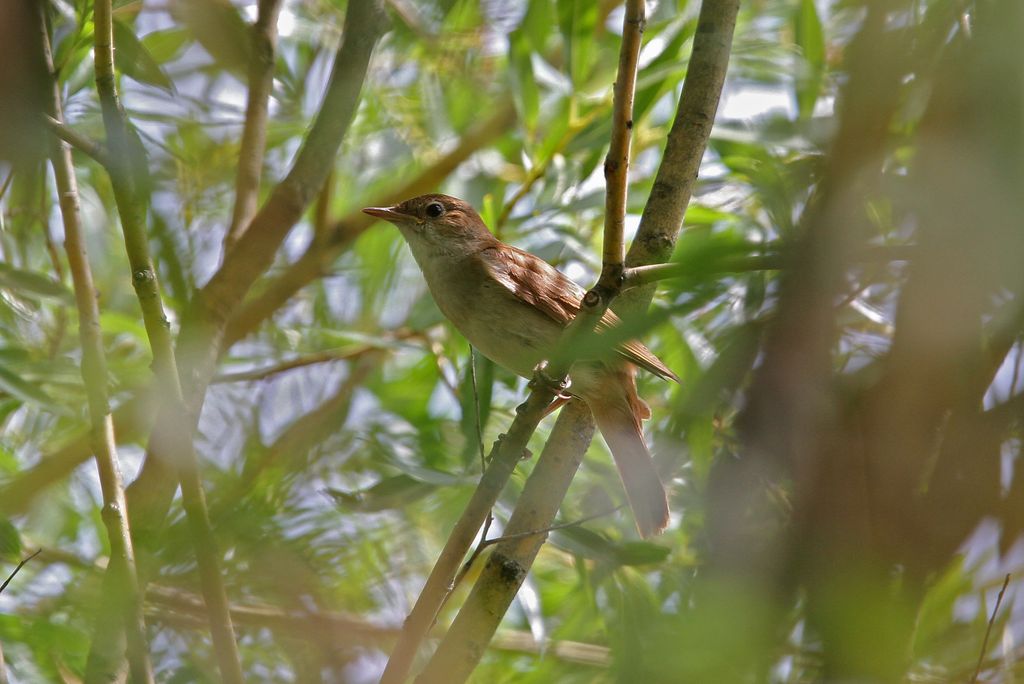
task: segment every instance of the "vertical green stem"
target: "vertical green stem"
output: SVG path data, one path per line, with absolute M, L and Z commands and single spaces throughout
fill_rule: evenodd
M 51 162 L 55 177 L 65 236 L 65 248 L 72 277 L 79 320 L 79 335 L 82 348 L 81 374 L 86 392 L 90 418 L 91 442 L 97 465 L 104 503 L 102 517 L 106 527 L 111 550 L 104 600 L 109 603 L 107 612 L 116 620 L 123 619 L 126 634 L 130 672 L 133 682 L 153 682 L 153 675 L 149 660 L 145 626 L 123 485 L 118 459 L 107 390 L 107 370 L 95 288 L 83 237 L 78 189 L 69 144 L 55 138 L 51 151 Z M 60 90 L 55 76 L 45 12 L 41 5 L 40 20 L 46 64 L 51 76 L 49 114 L 58 121 L 63 118 Z M 99 669 L 110 674 L 120 669 L 123 655 L 119 638 L 93 647 Z
M 166 390 L 171 409 L 164 414 L 165 419 L 154 428 L 154 438 L 164 444 L 162 452 L 168 455 L 178 470 L 184 507 L 195 547 L 202 588 L 210 620 L 213 643 L 223 681 L 235 684 L 244 681 L 213 533 L 211 529 L 196 456 L 191 439 L 193 431 L 185 410 L 169 325 L 164 313 L 157 275 L 151 257 L 142 208 L 129 162 L 136 141 L 130 136 L 125 115 L 117 95 L 114 72 L 112 15 L 110 0 L 97 0 L 94 7 L 95 36 L 94 40 L 96 84 L 101 104 L 111 163 L 109 171 L 119 212 L 132 279 L 141 308 L 145 327 L 152 351 L 157 378 Z

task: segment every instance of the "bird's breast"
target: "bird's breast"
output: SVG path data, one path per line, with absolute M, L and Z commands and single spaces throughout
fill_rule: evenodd
M 492 361 L 524 377 L 530 377 L 535 366 L 553 351 L 561 330 L 560 326 L 540 311 L 516 297 L 510 290 L 491 276 L 479 259 L 465 258 L 442 262 L 435 260 L 423 272 L 432 295 L 440 310 L 469 342 Z

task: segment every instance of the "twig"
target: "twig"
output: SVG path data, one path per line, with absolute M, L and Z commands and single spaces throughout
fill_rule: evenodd
M 1007 573 L 1004 579 L 989 621 L 986 630 L 976 666 L 972 677 L 970 683 L 975 684 L 979 677 L 985 654 L 986 654 L 990 635 L 994 625 L 998 611 L 1011 578 L 1011 574 Z
M 727 273 L 737 273 L 779 269 L 783 267 L 783 260 L 777 255 L 756 255 L 752 256 L 729 257 L 709 262 L 702 257 L 700 263 L 682 261 L 627 268 L 623 273 L 622 286 L 623 291 L 655 283 L 669 279 L 691 277 L 697 274 L 704 274 L 716 272 Z
M 626 257 L 626 266 L 638 266 L 666 262 L 672 253 L 693 189 L 715 118 L 728 66 L 739 0 L 703 0 L 693 41 L 693 48 L 677 112 L 669 133 L 663 157 L 660 164 L 634 240 Z M 619 313 L 638 313 L 648 307 L 654 292 L 654 286 L 634 291 L 618 302 Z
M 214 648 L 223 680 L 231 684 L 242 684 L 244 680 L 213 533 L 211 529 L 200 478 L 198 462 L 191 439 L 193 431 L 188 423 L 169 325 L 164 313 L 156 271 L 151 257 L 147 232 L 131 166 L 133 147 L 138 142 L 131 138 L 115 84 L 112 8 L 110 0 L 96 0 L 94 7 L 94 69 L 112 163 L 108 167 L 121 222 L 133 282 L 143 314 L 144 324 L 153 354 L 155 372 L 168 396 L 167 419 L 156 426 L 152 440 L 161 444 L 161 450 L 178 469 L 183 504 L 192 534 L 203 592 L 209 614 Z
M 790 262 L 790 255 L 780 250 L 784 247 L 776 242 L 762 245 L 750 245 L 766 253 L 753 255 L 745 254 L 710 258 L 703 254 L 694 255 L 694 259 L 625 268 L 622 278 L 622 290 L 641 287 L 665 280 L 717 273 L 739 273 L 785 269 Z M 884 264 L 911 260 L 916 250 L 915 245 L 883 245 L 868 247 L 854 252 L 850 257 L 853 262 L 865 264 Z
M 42 549 L 40 548 L 29 556 L 21 561 L 0 586 L 0 595 L 6 589 L 9 584 L 22 568 L 31 560 L 41 553 Z
M 182 375 L 181 410 L 165 404 L 176 420 L 165 428 L 186 436 L 193 435 L 199 411 L 218 359 L 227 318 L 241 302 L 257 277 L 269 266 L 282 240 L 305 210 L 334 163 L 335 154 L 355 111 L 370 56 L 386 22 L 377 1 L 350 2 L 346 11 L 345 38 L 336 55 L 334 68 L 319 112 L 286 178 L 279 183 L 250 223 L 246 233 L 225 256 L 223 264 L 196 297 L 179 336 L 177 353 L 190 364 Z M 158 527 L 170 504 L 172 491 L 163 472 L 169 455 L 154 432 L 142 471 L 129 491 L 129 512 L 139 511 L 148 527 Z M 226 596 L 220 594 L 208 600 L 221 625 L 214 632 L 216 646 L 218 631 L 223 642 L 231 632 Z M 187 511 L 204 511 L 201 488 L 190 488 L 199 499 L 188 496 L 183 482 L 183 499 Z M 204 582 L 223 584 L 218 571 L 200 556 L 200 569 Z M 232 682 L 241 681 L 241 669 L 224 659 L 221 676 Z M 202 528 L 200 515 L 192 533 L 212 548 L 213 538 Z M 198 471 L 192 473 L 198 485 Z
M 490 524 L 490 519 L 481 535 L 481 539 L 474 551 L 464 564 L 453 584 L 457 588 L 474 563 L 486 548 L 499 543 L 523 539 L 539 535 L 546 535 L 554 531 L 580 526 L 591 520 L 606 516 L 625 508 L 625 503 L 613 508 L 578 519 L 570 522 L 547 526 L 543 528 L 526 531 L 514 534 L 509 534 L 489 539 L 486 537 Z
M 365 645 L 376 647 L 396 637 L 401 630 L 396 626 L 376 624 L 357 616 L 337 612 L 289 610 L 267 605 L 235 605 L 231 606 L 232 618 L 239 624 L 255 629 L 281 630 L 301 640 L 319 644 L 328 649 Z M 527 654 L 552 656 L 567 662 L 597 667 L 607 667 L 610 660 L 608 647 L 573 641 L 555 641 L 544 644 L 543 651 L 528 632 L 508 630 L 497 634 L 488 647 L 494 649 Z M 186 628 L 192 630 L 201 625 L 203 607 L 201 597 L 179 590 L 154 585 L 147 593 L 148 612 L 152 620 L 161 624 Z
M 377 343 L 369 343 L 350 348 L 326 350 L 308 354 L 264 368 L 232 373 L 221 373 L 213 378 L 212 383 L 216 384 L 260 381 L 288 371 L 316 364 L 340 361 L 350 361 L 372 352 L 387 348 L 392 343 L 408 340 L 420 336 L 422 332 L 411 329 L 403 329 Z
M 66 125 L 50 114 L 45 114 L 44 119 L 47 125 L 56 136 L 73 147 L 91 158 L 105 168 L 109 168 L 110 160 L 106 148 L 100 143 L 94 141 Z
M 604 165 L 604 174 L 606 185 L 605 217 L 603 239 L 603 264 L 599 285 L 617 294 L 625 256 L 624 239 L 624 226 L 628 189 L 628 173 L 633 123 L 633 104 L 639 55 L 643 32 L 646 22 L 644 0 L 626 0 L 622 40 L 619 55 L 618 68 L 614 91 L 610 146 Z
M 481 473 L 486 469 L 486 460 L 485 449 L 483 441 L 483 432 L 481 410 L 477 378 L 476 363 L 476 352 L 475 347 L 470 346 L 470 372 L 474 404 L 474 418 L 478 449 L 481 462 Z
M 494 520 L 493 513 L 489 513 L 484 525 L 480 533 L 480 539 L 476 547 L 462 566 L 452 583 L 451 591 L 449 591 L 444 601 L 438 610 L 438 614 L 447 603 L 448 599 L 461 584 L 466 575 L 482 552 L 490 545 L 487 536 Z
M 78 189 L 68 142 L 60 142 L 52 146 L 51 160 L 58 192 L 65 237 L 65 249 L 72 278 L 79 321 L 79 336 L 82 349 L 81 375 L 86 391 L 89 413 L 91 442 L 98 470 L 104 504 L 102 514 L 111 550 L 111 560 L 104 583 L 105 605 L 98 616 L 98 625 L 88 659 L 105 670 L 115 672 L 121 668 L 123 641 L 109 636 L 120 631 L 116 623 L 122 623 L 126 634 L 130 669 L 134 682 L 153 682 L 133 547 L 107 389 L 107 366 L 95 287 L 86 249 L 82 225 Z M 50 86 L 50 120 L 63 117 L 59 84 L 53 75 Z M 41 23 L 45 60 L 50 73 L 55 74 L 47 25 L 44 14 Z
M 388 21 L 379 4 L 374 0 L 350 3 L 346 15 L 343 42 L 338 51 L 321 108 L 288 174 L 276 187 L 245 230 L 245 234 L 225 256 L 223 264 L 198 294 L 203 322 L 213 327 L 218 341 L 223 331 L 218 330 L 232 313 L 258 276 L 272 263 L 278 247 L 320 189 L 333 165 L 336 154 L 354 116 L 372 52 Z M 199 358 L 207 362 L 196 364 L 201 372 L 216 359 L 219 345 L 202 344 Z
M 265 148 L 268 113 L 268 100 L 273 84 L 277 35 L 277 22 L 283 0 L 259 0 L 256 20 L 251 29 L 252 49 L 248 80 L 248 99 L 238 160 L 235 199 L 231 222 L 224 241 L 226 251 L 240 238 L 256 212 Z
M 529 440 L 556 394 L 552 389 L 543 386 L 533 390 L 527 400 L 516 409 L 517 415 L 507 433 L 492 447 L 488 465 L 467 506 L 453 528 L 404 625 L 381 679 L 382 684 L 396 684 L 405 680 L 418 649 L 450 592 L 462 561 L 518 462 Z
M 523 539 L 538 535 L 546 535 L 552 532 L 580 526 L 592 520 L 610 515 L 621 510 L 626 507 L 625 503 L 610 509 L 589 515 L 569 522 L 552 525 L 543 528 L 526 531 L 514 534 L 510 534 L 486 540 L 481 544 L 485 547 L 508 541 Z
M 464 681 L 475 667 L 527 573 L 544 540 L 534 533 L 522 538 L 521 533 L 534 531 L 550 524 L 571 482 L 594 433 L 594 424 L 586 405 L 578 400 L 572 400 L 562 410 L 526 485 L 507 527 L 508 539 L 495 548 L 469 597 L 418 680 L 424 683 L 440 682 L 455 683 Z
M 13 180 L 14 175 L 14 171 L 13 167 L 8 170 L 6 175 L 2 184 L 0 184 L 0 201 L 5 196 Z

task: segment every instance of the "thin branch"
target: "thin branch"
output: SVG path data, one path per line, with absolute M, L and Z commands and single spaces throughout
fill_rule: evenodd
M 314 241 L 302 256 L 266 285 L 259 294 L 243 304 L 230 320 L 223 344 L 224 349 L 255 331 L 263 321 L 268 318 L 304 287 L 324 275 L 338 256 L 346 250 L 358 236 L 374 224 L 374 220 L 360 211 L 355 211 L 336 222 L 326 239 Z M 433 189 L 473 154 L 485 147 L 506 132 L 515 119 L 515 109 L 510 100 L 501 104 L 493 116 L 466 132 L 456 147 L 394 191 L 375 200 L 371 204 L 382 206 L 395 203 Z
M 268 200 L 252 219 L 244 235 L 225 256 L 223 264 L 197 296 L 201 304 L 200 314 L 215 327 L 219 327 L 232 313 L 258 276 L 270 266 L 280 244 L 320 189 L 333 165 L 336 154 L 354 116 L 372 52 L 388 21 L 377 1 L 349 3 L 346 15 L 343 41 L 338 51 L 321 108 L 287 176 L 275 187 Z M 210 353 L 215 360 L 218 345 Z
M 52 132 L 60 139 L 91 158 L 107 169 L 111 163 L 106 148 L 101 144 L 76 131 L 59 120 L 54 116 L 46 113 L 44 120 Z
M 990 635 L 994 625 L 998 611 L 1011 578 L 1011 574 L 1007 573 L 1005 577 L 986 629 L 975 670 L 971 679 L 971 684 L 976 684 L 981 670 L 985 655 L 987 651 Z
M 139 682 L 153 682 L 133 547 L 107 389 L 107 366 L 95 287 L 86 249 L 81 218 L 78 189 L 70 149 L 66 141 L 52 145 L 51 160 L 57 187 L 65 237 L 65 248 L 72 277 L 79 320 L 79 335 L 82 348 L 81 374 L 86 391 L 90 422 L 91 445 L 95 456 L 104 504 L 102 514 L 111 550 L 111 560 L 104 585 L 104 607 L 97 619 L 102 623 L 106 620 L 116 620 L 123 623 L 127 639 L 128 657 L 133 680 Z M 90 654 L 90 660 L 96 657 L 106 671 L 118 671 L 123 660 L 123 643 L 118 639 L 102 638 L 120 630 L 100 627 L 95 636 Z M 60 89 L 55 76 L 45 12 L 41 11 L 41 27 L 46 65 L 51 76 L 49 119 L 55 121 L 63 117 Z
M 483 439 L 483 431 L 480 400 L 476 364 L 476 348 L 471 346 L 470 349 L 470 359 L 469 368 L 471 380 L 474 405 L 474 422 L 478 449 L 481 462 L 481 473 L 486 469 L 486 457 Z
M 477 546 L 460 571 L 454 582 L 454 587 L 458 587 L 475 562 L 484 551 L 491 546 L 508 541 L 520 540 L 539 535 L 547 535 L 551 532 L 580 526 L 592 520 L 610 515 L 625 508 L 627 504 L 621 504 L 610 509 L 589 515 L 579 519 L 564 523 L 551 525 L 547 527 L 522 532 L 514 534 L 505 534 L 501 536 L 488 539 L 487 534 L 489 524 L 485 527 Z
M 697 274 L 706 274 L 714 272 L 731 273 L 752 272 L 766 270 L 777 270 L 783 267 L 782 259 L 776 255 L 756 255 L 725 258 L 713 263 L 702 262 L 694 264 L 687 261 L 681 261 L 632 267 L 625 270 L 623 274 L 622 289 L 626 290 L 651 284 L 670 279 L 691 277 Z
M 94 5 L 94 64 L 96 81 L 112 163 L 108 168 L 120 217 L 132 278 L 143 314 L 144 324 L 153 354 L 155 372 L 169 398 L 168 420 L 157 424 L 153 439 L 162 444 L 162 449 L 179 471 L 183 503 L 195 546 L 202 588 L 209 614 L 214 648 L 223 680 L 232 684 L 241 684 L 244 680 L 230 616 L 214 537 L 211 529 L 200 478 L 198 461 L 191 441 L 192 431 L 188 424 L 168 322 L 164 313 L 156 272 L 151 258 L 144 218 L 131 167 L 133 144 L 139 144 L 130 135 L 126 118 L 117 94 L 115 80 L 112 9 L 110 0 L 97 0 Z
M 0 593 L 1 595 L 13 579 L 27 563 L 41 553 L 42 549 L 40 548 L 29 556 L 21 561 L 0 586 Z
M 617 293 L 625 256 L 624 239 L 624 224 L 626 211 L 628 187 L 628 174 L 633 123 L 633 104 L 639 55 L 643 32 L 646 22 L 644 0 L 626 0 L 625 12 L 616 81 L 614 90 L 610 146 L 604 165 L 604 174 L 606 185 L 605 217 L 603 239 L 603 266 L 598 284 Z
M 490 539 L 484 540 L 481 545 L 485 548 L 492 545 L 509 541 L 514 541 L 528 538 L 532 536 L 543 535 L 549 535 L 551 532 L 578 527 L 592 520 L 607 516 L 626 508 L 627 504 L 622 504 L 612 508 L 577 519 L 569 522 L 551 525 L 541 528 L 526 531 L 514 534 L 507 534 Z
M 248 100 L 238 160 L 235 199 L 231 223 L 225 237 L 225 250 L 229 249 L 243 234 L 256 212 L 265 150 L 268 113 L 268 100 L 272 89 L 276 56 L 277 26 L 282 0 L 259 0 L 257 18 L 251 29 L 252 47 L 248 79 Z
M 349 348 L 326 350 L 300 356 L 266 368 L 230 373 L 223 373 L 214 377 L 213 384 L 261 381 L 292 370 L 316 364 L 353 360 L 373 352 L 392 347 L 397 343 L 421 336 L 423 332 L 411 329 L 403 329 L 378 341 Z
M 181 378 L 182 391 L 163 407 L 173 420 L 166 425 L 178 434 L 192 435 L 219 355 L 225 324 L 258 276 L 269 266 L 282 240 L 307 207 L 333 165 L 335 154 L 354 114 L 373 49 L 387 22 L 376 1 L 350 2 L 346 11 L 345 36 L 337 54 L 321 108 L 286 178 L 279 183 L 252 220 L 244 235 L 226 255 L 219 270 L 196 296 L 179 336 L 177 352 L 186 362 L 183 373 L 175 375 L 174 382 Z M 144 530 L 157 530 L 162 525 L 174 491 L 167 483 L 165 462 L 178 462 L 154 432 L 141 473 L 129 490 L 129 509 L 136 521 L 143 519 Z M 222 594 L 207 599 L 220 624 L 213 634 L 223 642 L 231 632 L 226 596 Z M 187 511 L 205 513 L 202 490 L 194 486 L 191 493 L 201 497 L 190 502 L 183 481 L 183 499 Z M 200 570 L 205 582 L 221 584 L 220 573 L 200 556 Z M 241 681 L 241 667 L 234 667 L 228 658 L 223 658 L 222 675 L 229 681 Z M 212 545 L 213 539 L 198 523 L 193 526 L 193 536 Z M 230 667 L 232 676 L 223 674 Z M 183 409 L 178 411 L 179 396 Z
M 530 438 L 556 394 L 550 387 L 542 386 L 533 390 L 527 400 L 516 409 L 516 417 L 507 433 L 493 445 L 489 457 L 489 464 L 466 507 L 449 536 L 408 617 L 382 676 L 381 684 L 397 684 L 405 680 L 421 643 L 434 623 L 439 610 L 446 600 L 463 560 L 518 462 Z
M 578 400 L 573 400 L 562 410 L 542 453 L 535 466 L 509 522 L 506 533 L 509 538 L 494 549 L 480 577 L 445 637 L 418 680 L 424 683 L 442 682 L 453 683 L 465 681 L 479 661 L 546 538 L 546 534 L 536 535 L 535 530 L 549 527 L 594 434 L 594 424 L 586 405 Z
M 643 266 L 637 266 L 625 269 L 622 279 L 622 290 L 644 286 L 669 279 L 701 276 L 718 273 L 741 273 L 784 269 L 792 263 L 789 255 L 780 251 L 784 245 L 773 243 L 750 246 L 762 249 L 765 253 L 757 254 L 727 255 L 722 257 L 709 257 L 703 254 L 695 255 L 693 259 Z M 854 252 L 851 257 L 853 262 L 866 264 L 882 264 L 912 260 L 916 248 L 912 245 L 886 245 L 865 248 Z
M 14 168 L 10 167 L 6 175 L 2 184 L 0 184 L 0 201 L 5 196 L 13 180 L 14 174 Z
M 726 75 L 740 0 L 703 0 L 681 97 L 660 164 L 634 240 L 626 257 L 626 266 L 639 266 L 666 262 L 671 256 L 693 189 L 715 118 Z M 655 291 L 653 285 L 633 292 L 619 301 L 619 313 L 637 313 L 647 308 Z
M 362 646 L 379 647 L 381 643 L 394 639 L 400 631 L 398 627 L 372 623 L 358 616 L 335 612 L 285 610 L 275 606 L 251 605 L 231 605 L 232 618 L 240 625 L 256 629 L 280 630 L 299 640 L 316 643 L 330 649 L 346 646 Z M 552 656 L 569 663 L 606 668 L 610 662 L 609 649 L 605 646 L 580 642 L 559 640 L 540 644 L 527 632 L 508 630 L 497 634 L 488 646 L 492 649 L 541 656 Z M 192 629 L 202 624 L 203 607 L 200 597 L 178 590 L 154 586 L 146 593 L 150 618 L 162 624 Z

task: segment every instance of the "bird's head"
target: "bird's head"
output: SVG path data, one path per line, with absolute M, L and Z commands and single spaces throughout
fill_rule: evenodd
M 487 228 L 478 214 L 467 202 L 451 196 L 440 194 L 429 194 L 412 198 L 391 207 L 369 207 L 362 210 L 366 214 L 385 220 L 397 226 L 413 248 L 424 247 L 445 252 L 462 251 L 483 241 L 489 242 L 495 239 Z

